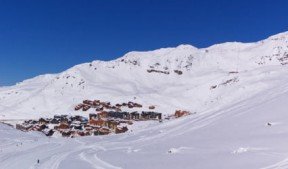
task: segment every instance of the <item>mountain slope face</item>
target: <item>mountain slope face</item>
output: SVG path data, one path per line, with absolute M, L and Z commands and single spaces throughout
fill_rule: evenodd
M 47 137 L 38 132 L 23 132 L 4 125 L 0 124 L 0 168 L 9 169 L 18 169 L 20 165 L 24 169 L 76 169 L 80 168 L 91 169 L 149 169 L 153 168 L 166 169 L 173 169 L 177 168 L 186 169 L 213 169 L 217 168 L 226 169 L 287 169 L 288 165 L 288 148 L 287 144 L 288 134 L 287 109 L 288 91 L 287 86 L 288 78 L 284 76 L 280 78 L 283 85 L 279 85 L 269 90 L 265 90 L 244 101 L 226 106 L 218 105 L 219 110 L 209 110 L 196 114 L 172 120 L 166 120 L 161 123 L 155 122 L 141 122 L 141 128 L 122 134 L 103 136 L 80 137 L 71 139 L 65 138 L 54 138 Z
M 153 121 L 135 122 L 132 129 L 123 134 L 89 137 L 79 137 L 74 139 L 47 137 L 38 132 L 22 132 L 7 126 L 0 124 L 0 168 L 10 169 L 27 168 L 56 169 L 77 168 L 132 169 L 136 168 L 143 169 L 151 168 L 170 169 L 180 168 L 185 169 L 212 169 L 216 168 L 251 169 L 260 168 L 265 169 L 288 168 L 288 152 L 287 145 L 288 127 L 287 118 L 288 80 L 287 73 L 288 33 L 282 33 L 259 42 L 246 44 L 238 43 L 227 43 L 213 46 L 203 49 L 199 49 L 186 45 L 147 52 L 132 52 L 116 60 L 108 62 L 97 61 L 76 66 L 64 72 L 54 75 L 44 75 L 25 81 L 14 86 L 0 88 L 0 119 L 23 119 L 69 113 L 74 114 L 73 106 L 84 99 L 98 99 L 114 102 L 119 102 L 132 100 L 143 104 L 145 108 L 149 105 L 156 105 L 156 110 L 168 114 L 173 113 L 175 109 L 186 109 L 197 113 L 186 117 L 170 120 L 165 120 L 161 123 Z M 88 113 L 78 112 L 87 115 Z
M 96 61 L 75 66 L 61 73 L 52 75 L 43 75 L 22 82 L 14 86 L 0 88 L 0 119 L 19 119 L 36 118 L 42 116 L 51 116 L 55 114 L 75 114 L 73 107 L 84 99 L 100 99 L 104 101 L 110 101 L 113 103 L 132 101 L 138 102 L 142 104 L 146 107 L 150 105 L 156 105 L 156 110 L 165 114 L 173 113 L 177 109 L 184 109 L 193 112 L 201 113 L 210 110 L 216 110 L 220 108 L 246 99 L 253 96 L 262 91 L 271 89 L 280 85 L 285 85 L 283 78 L 287 72 L 288 56 L 288 33 L 286 32 L 270 37 L 265 40 L 254 43 L 227 43 L 215 45 L 204 49 L 198 49 L 189 45 L 181 45 L 175 48 L 167 48 L 146 52 L 131 52 L 118 59 L 108 62 Z

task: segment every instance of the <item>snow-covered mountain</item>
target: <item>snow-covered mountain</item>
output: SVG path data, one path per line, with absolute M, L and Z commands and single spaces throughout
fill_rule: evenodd
M 43 75 L 25 81 L 14 86 L 0 88 L 0 119 L 20 119 L 37 118 L 41 116 L 51 116 L 55 114 L 89 114 L 74 111 L 74 106 L 85 99 L 98 99 L 110 101 L 115 103 L 123 101 L 135 101 L 144 105 L 144 109 L 151 105 L 156 105 L 156 111 L 168 114 L 174 113 L 176 109 L 188 110 L 196 114 L 177 119 L 165 121 L 161 123 L 148 121 L 135 123 L 134 128 L 125 134 L 76 138 L 72 139 L 62 138 L 49 138 L 37 132 L 24 133 L 0 124 L 0 168 L 10 169 L 23 168 L 67 169 L 77 168 L 132 169 L 136 168 L 143 169 L 157 168 L 162 169 L 173 169 L 177 168 L 186 169 L 212 169 L 216 168 L 231 169 L 250 169 L 261 168 L 265 169 L 288 168 L 288 152 L 287 145 L 288 127 L 286 107 L 288 96 L 288 32 L 285 32 L 255 43 L 224 43 L 201 49 L 188 45 L 181 45 L 175 48 L 167 48 L 146 52 L 131 52 L 120 58 L 109 62 L 96 61 L 79 65 L 61 73 L 53 75 Z
M 287 169 L 288 163 L 288 142 L 287 102 L 288 96 L 287 87 L 280 86 L 270 90 L 262 92 L 251 98 L 233 105 L 230 105 L 218 111 L 206 111 L 201 114 L 197 114 L 161 123 L 142 124 L 134 130 L 125 134 L 102 136 L 80 137 L 72 139 L 62 138 L 49 138 L 37 132 L 31 132 L 27 133 L 19 131 L 7 126 L 0 124 L 0 168 L 9 169 L 18 169 L 19 167 L 25 169 L 77 169 L 81 168 L 88 169 L 162 169 L 173 169 L 177 168 L 186 169 L 213 169 L 217 168 L 226 169 Z M 38 158 L 40 162 L 37 163 Z
M 118 59 L 107 62 L 99 61 L 77 65 L 59 74 L 47 75 L 42 75 L 22 82 L 14 86 L 2 88 L 0 88 L 0 117 L 6 119 L 33 118 L 41 116 L 68 113 L 74 114 L 73 107 L 78 103 L 85 99 L 99 99 L 114 102 L 135 100 L 145 105 L 156 105 L 156 110 L 165 113 L 171 113 L 178 109 L 185 109 L 195 112 L 201 112 L 207 109 L 245 99 L 263 90 L 274 87 L 277 83 L 273 79 L 284 75 L 287 69 L 285 65 L 288 63 L 288 33 L 285 32 L 255 43 L 244 43 L 232 42 L 215 45 L 207 48 L 199 49 L 189 45 L 181 45 L 175 48 L 166 48 L 145 52 L 131 52 Z M 174 73 L 181 71 L 182 75 Z M 217 85 L 215 89 L 210 88 Z

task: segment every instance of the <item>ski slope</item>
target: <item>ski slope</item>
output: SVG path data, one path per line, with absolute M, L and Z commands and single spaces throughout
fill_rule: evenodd
M 215 45 L 201 50 L 189 45 L 181 45 L 175 48 L 166 48 L 145 52 L 131 52 L 118 59 L 108 62 L 98 61 L 77 65 L 59 74 L 43 75 L 21 82 L 14 86 L 0 87 L 0 120 L 35 119 L 41 117 L 50 117 L 56 114 L 79 114 L 88 116 L 88 112 L 74 112 L 74 106 L 85 99 L 98 99 L 115 103 L 133 101 L 143 104 L 145 110 L 150 105 L 155 105 L 157 111 L 167 115 L 174 113 L 175 109 L 188 110 L 196 114 L 173 120 L 166 120 L 162 123 L 156 122 L 143 122 L 135 123 L 128 133 L 113 135 L 70 139 L 64 138 L 49 138 L 37 132 L 23 133 L 5 125 L 0 124 L 0 168 L 10 169 L 19 168 L 45 168 L 49 169 L 94 168 L 106 169 L 113 168 L 138 169 L 157 168 L 161 169 L 188 168 L 198 169 L 221 168 L 226 169 L 288 168 L 288 150 L 287 146 L 288 128 L 286 106 L 288 95 L 288 69 L 286 63 L 288 63 L 288 33 L 284 32 L 255 43 L 244 43 L 232 42 Z M 170 74 L 146 72 L 150 69 L 168 72 Z M 183 71 L 182 75 L 176 74 L 174 70 Z
M 24 133 L 0 124 L 0 168 L 14 169 L 19 168 L 45 168 L 54 169 L 59 168 L 63 169 L 90 168 L 125 168 L 130 169 L 137 168 L 141 169 L 154 168 L 163 168 L 167 169 L 182 168 L 209 169 L 220 168 L 247 169 L 264 168 L 268 169 L 277 168 L 287 168 L 288 164 L 288 150 L 287 146 L 288 132 L 288 127 L 286 106 L 288 97 L 287 86 L 287 80 L 286 85 L 280 86 L 269 91 L 261 93 L 247 100 L 239 102 L 235 104 L 224 107 L 217 111 L 208 111 L 202 114 L 197 114 L 185 117 L 175 120 L 165 121 L 162 123 L 154 122 L 145 124 L 141 124 L 139 128 L 131 132 L 118 135 L 114 135 L 94 137 L 84 137 L 72 139 L 62 138 L 48 138 L 36 132 Z M 271 127 L 266 124 L 271 122 Z M 36 164 L 39 158 L 40 163 Z

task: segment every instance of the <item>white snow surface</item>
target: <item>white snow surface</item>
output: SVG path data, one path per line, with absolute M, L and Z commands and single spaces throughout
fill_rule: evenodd
M 64 72 L 53 75 L 43 75 L 22 82 L 14 86 L 0 88 L 0 119 L 7 120 L 33 119 L 45 116 L 50 117 L 56 114 L 89 114 L 81 112 L 74 112 L 73 107 L 85 99 L 99 99 L 113 103 L 135 101 L 145 106 L 156 105 L 156 110 L 165 114 L 172 114 L 177 109 L 188 110 L 196 114 L 173 120 L 167 120 L 162 123 L 154 122 L 139 122 L 127 133 L 116 135 L 83 137 L 71 139 L 63 138 L 49 138 L 37 132 L 24 133 L 4 125 L 0 125 L 0 167 L 5 169 L 28 168 L 70 169 L 75 168 L 107 168 L 148 169 L 152 168 L 167 169 L 198 169 L 221 168 L 225 169 L 288 168 L 288 115 L 286 107 L 288 96 L 288 64 L 288 33 L 285 32 L 255 43 L 224 43 L 201 49 L 188 45 L 181 45 L 175 48 L 167 48 L 146 52 L 131 52 L 120 58 L 109 62 L 96 61 L 75 66 Z M 147 69 L 152 69 L 171 72 L 170 74 L 148 73 Z M 181 70 L 183 75 L 176 74 L 173 70 Z M 218 86 L 212 89 L 214 85 Z

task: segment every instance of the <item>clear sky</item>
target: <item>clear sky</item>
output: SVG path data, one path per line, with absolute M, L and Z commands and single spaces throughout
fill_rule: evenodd
M 47 73 L 58 73 L 74 65 L 95 60 L 110 60 L 121 56 L 129 51 L 138 50 L 150 50 L 165 47 L 172 47 L 181 44 L 190 44 L 200 48 L 227 41 L 235 41 L 248 42 L 261 40 L 271 35 L 288 30 L 288 0 L 282 0 L 45 0 L 0 0 L 0 86 L 13 84 L 34 76 Z

